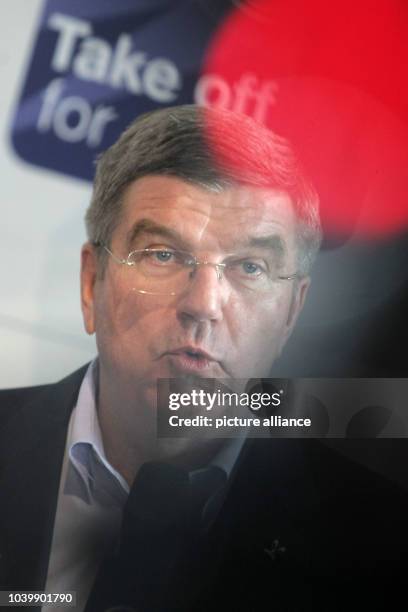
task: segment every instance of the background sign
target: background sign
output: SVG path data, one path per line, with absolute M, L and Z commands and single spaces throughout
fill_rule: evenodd
M 231 6 L 229 1 L 222 0 L 206 9 L 200 2 L 157 0 L 121 0 L 114 2 L 99 0 L 47 0 L 40 18 L 30 62 L 12 128 L 12 142 L 16 151 L 26 162 L 92 181 L 95 155 L 108 147 L 137 115 L 157 108 L 205 100 L 211 81 L 200 81 L 199 72 L 207 44 L 220 20 Z

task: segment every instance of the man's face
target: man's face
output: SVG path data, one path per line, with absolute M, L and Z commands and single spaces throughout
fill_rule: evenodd
M 82 254 L 82 305 L 86 329 L 90 333 L 96 332 L 101 371 L 119 385 L 131 385 L 149 401 L 154 401 L 157 379 L 179 377 L 191 374 L 209 378 L 242 378 L 267 376 L 274 361 L 281 351 L 293 327 L 304 300 L 309 279 L 278 281 L 266 293 L 231 284 L 225 275 L 219 279 L 213 266 L 200 266 L 188 279 L 184 290 L 176 295 L 154 295 L 140 293 L 133 268 L 118 263 L 109 255 L 103 279 L 96 276 L 96 258 L 93 248 L 87 243 Z M 240 186 L 215 193 L 173 177 L 147 176 L 132 183 L 125 193 L 121 219 L 113 234 L 109 249 L 120 258 L 125 258 L 130 251 L 147 248 L 178 249 L 191 252 L 198 260 L 219 263 L 233 254 L 244 260 L 275 262 L 282 277 L 296 273 L 296 220 L 289 196 L 281 192 Z

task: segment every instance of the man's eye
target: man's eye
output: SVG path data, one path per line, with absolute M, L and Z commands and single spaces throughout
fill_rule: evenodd
M 240 262 L 239 267 L 242 273 L 247 276 L 253 276 L 255 277 L 263 275 L 266 272 L 265 267 L 260 264 L 250 260 L 245 260 Z
M 169 251 L 168 251 L 157 251 L 155 254 L 156 258 L 161 262 L 167 262 L 172 259 L 173 253 Z
M 157 250 L 147 253 L 147 258 L 154 263 L 164 264 L 171 263 L 175 262 L 175 254 L 173 251 L 165 250 Z

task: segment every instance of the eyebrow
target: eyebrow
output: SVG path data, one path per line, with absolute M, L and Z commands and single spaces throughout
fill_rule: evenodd
M 280 235 L 277 234 L 268 236 L 260 237 L 253 237 L 248 240 L 247 245 L 253 247 L 264 248 L 270 250 L 280 257 L 284 256 L 287 250 L 286 244 Z
M 184 246 L 187 250 L 188 247 L 186 242 L 178 231 L 156 223 L 148 219 L 142 219 L 134 224 L 128 233 L 127 240 L 128 247 L 131 248 L 138 237 L 143 234 L 148 234 L 157 235 L 177 242 Z
M 193 248 L 182 236 L 178 231 L 157 223 L 149 219 L 141 219 L 134 224 L 127 234 L 127 240 L 128 248 L 131 249 L 138 237 L 144 234 L 158 235 L 176 242 L 181 245 L 183 249 L 188 250 Z M 283 258 L 287 250 L 285 242 L 279 234 L 260 237 L 251 237 L 244 241 L 236 245 L 236 249 L 254 248 L 262 248 L 270 251 L 279 258 Z

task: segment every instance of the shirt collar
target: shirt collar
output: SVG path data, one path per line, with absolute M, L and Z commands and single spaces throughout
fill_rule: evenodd
M 235 438 L 227 439 L 224 444 L 212 460 L 209 465 L 219 467 L 224 470 L 228 478 L 229 478 L 241 452 L 243 446 L 246 438 L 244 434 Z
M 96 407 L 96 394 L 98 370 L 98 360 L 94 359 L 89 366 L 81 385 L 76 406 L 73 412 L 68 451 L 70 464 L 76 469 L 86 487 L 88 495 L 92 498 L 92 490 L 101 485 L 101 477 L 104 476 L 103 488 L 111 488 L 113 493 L 119 487 L 126 496 L 129 492 L 129 486 L 123 477 L 109 462 L 106 457 Z

